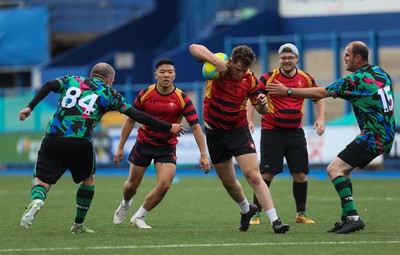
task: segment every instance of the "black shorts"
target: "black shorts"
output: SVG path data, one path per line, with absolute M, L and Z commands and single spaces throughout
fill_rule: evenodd
M 286 129 L 273 130 L 261 129 L 261 137 L 260 150 L 261 158 L 260 169 L 261 173 L 267 173 L 278 174 L 283 172 L 283 159 L 285 158 L 290 172 L 309 174 L 309 164 L 307 146 L 304 130 L 301 127 L 296 129 Z
M 46 183 L 51 184 L 55 184 L 65 172 L 68 168 L 71 173 L 74 182 L 79 183 L 95 173 L 96 167 L 95 155 L 94 153 L 92 141 L 86 139 L 70 138 L 66 138 L 46 135 L 43 139 L 38 153 L 38 157 L 34 171 L 34 176 Z
M 176 165 L 176 148 L 173 148 L 165 146 L 161 147 L 152 145 L 145 143 L 141 143 L 137 141 L 136 142 L 130 153 L 128 160 L 133 164 L 137 166 L 148 167 L 154 158 L 154 163 L 158 162 L 163 163 L 171 163 Z
M 250 153 L 256 153 L 256 149 L 249 129 L 247 125 L 245 126 L 226 131 L 217 131 L 212 129 L 206 128 L 205 129 L 207 145 L 210 157 L 213 164 L 221 163 L 230 159 L 234 156 L 236 157 L 242 155 Z
M 337 156 L 345 162 L 355 168 L 357 167 L 361 169 L 368 165 L 373 159 L 374 159 L 381 154 L 374 153 L 365 149 L 366 148 L 358 144 L 354 141 L 351 142 L 351 143 L 347 145 L 345 149 L 340 152 Z

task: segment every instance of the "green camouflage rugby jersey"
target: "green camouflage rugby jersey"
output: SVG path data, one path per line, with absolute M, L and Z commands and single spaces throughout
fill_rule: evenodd
M 131 106 L 122 95 L 97 78 L 87 78 L 79 76 L 64 76 L 56 79 L 59 84 L 59 89 L 52 92 L 61 94 L 56 110 L 49 122 L 47 129 L 47 134 L 71 138 L 69 137 L 88 139 L 92 139 L 92 132 L 104 114 L 111 110 L 115 110 L 122 113 L 131 107 Z
M 394 142 L 395 130 L 394 107 L 394 98 L 390 76 L 378 66 L 374 65 L 365 65 L 352 74 L 343 77 L 336 82 L 326 87 L 329 94 L 334 98 L 338 97 L 348 101 L 352 104 L 354 110 L 354 114 L 357 120 L 361 133 L 355 138 L 355 142 L 366 147 L 369 151 L 380 154 L 389 152 Z

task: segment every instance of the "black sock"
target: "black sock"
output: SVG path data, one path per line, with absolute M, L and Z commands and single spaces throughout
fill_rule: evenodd
M 306 182 L 299 183 L 301 182 L 293 182 L 292 190 L 295 201 L 296 206 L 296 210 L 298 213 L 301 212 L 305 212 L 306 210 L 306 203 L 308 184 L 306 180 Z

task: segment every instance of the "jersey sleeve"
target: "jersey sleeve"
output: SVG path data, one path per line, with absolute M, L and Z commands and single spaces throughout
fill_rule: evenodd
M 159 120 L 152 116 L 146 113 L 139 111 L 132 107 L 130 107 L 123 113 L 128 116 L 137 122 L 148 126 L 152 126 L 155 130 L 158 130 L 164 132 L 169 132 L 172 126 L 172 124 L 164 121 Z
M 354 85 L 357 81 L 357 77 L 353 72 L 353 74 L 345 76 L 341 78 L 337 81 L 326 87 L 325 88 L 330 95 L 334 98 L 342 98 L 345 100 L 351 100 L 356 92 L 354 89 Z
M 120 93 L 113 89 L 111 89 L 111 98 L 109 101 L 109 103 L 108 108 L 111 110 L 115 110 L 120 112 L 121 113 L 125 113 L 126 110 L 132 107 L 125 97 L 123 97 Z
M 195 108 L 194 105 L 189 96 L 182 92 L 181 94 L 182 100 L 183 100 L 185 105 L 183 111 L 184 111 L 184 115 L 189 125 L 191 126 L 199 123 L 198 116 Z
M 251 74 L 249 77 L 249 81 L 251 85 L 250 84 L 249 98 L 252 104 L 255 105 L 257 104 L 257 99 L 258 97 L 262 92 L 259 81 L 256 76 L 252 73 Z
M 34 97 L 31 102 L 29 102 L 27 106 L 32 110 L 36 107 L 38 103 L 44 99 L 51 91 L 55 92 L 59 90 L 60 88 L 60 83 L 57 81 L 59 80 L 52 80 L 50 81 L 45 83 L 39 90 Z

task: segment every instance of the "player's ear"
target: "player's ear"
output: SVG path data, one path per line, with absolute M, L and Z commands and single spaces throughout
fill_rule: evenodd
M 114 80 L 112 77 L 108 77 L 107 79 L 106 77 L 106 83 L 111 87 L 112 87 Z

